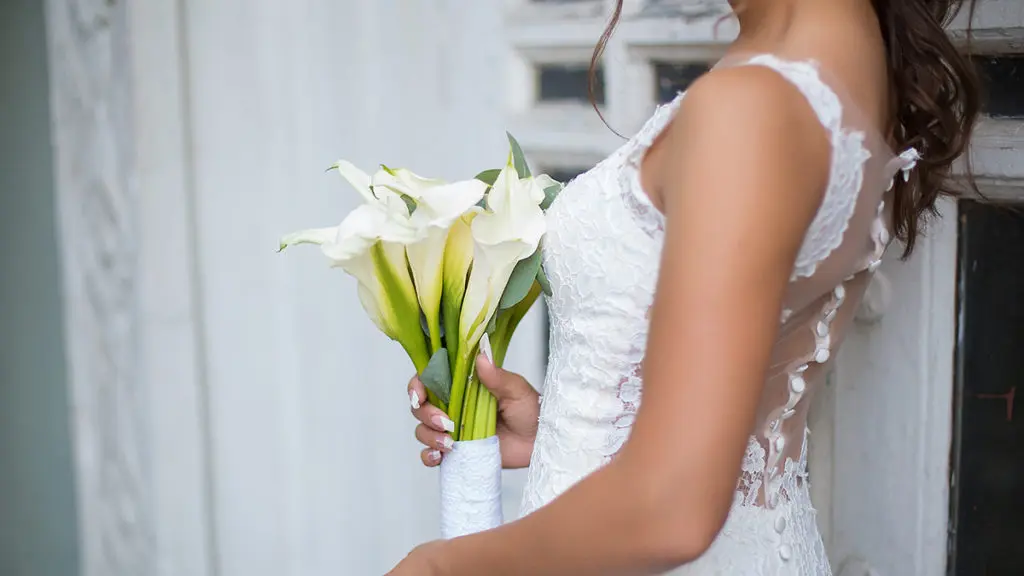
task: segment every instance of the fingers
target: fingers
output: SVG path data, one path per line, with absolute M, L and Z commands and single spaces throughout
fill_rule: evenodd
M 418 441 L 429 448 L 440 450 L 442 452 L 447 452 L 451 450 L 454 444 L 453 438 L 449 435 L 441 432 L 436 431 L 423 424 L 419 424 L 415 430 L 415 436 Z
M 411 408 L 414 410 L 419 409 L 426 400 L 427 396 L 425 387 L 416 375 L 414 375 L 409 382 L 407 388 L 409 396 Z
M 435 467 L 439 465 L 441 461 L 441 452 L 437 450 L 428 448 L 421 451 L 421 460 L 426 467 Z
M 415 418 L 427 426 L 439 432 L 453 432 L 455 428 L 454 422 L 440 409 L 426 402 L 426 390 L 423 384 L 419 381 L 418 377 L 414 377 L 410 382 L 408 386 L 411 410 Z
M 519 375 L 496 367 L 486 354 L 482 353 L 476 359 L 475 368 L 482 384 L 500 401 L 510 401 L 517 400 L 525 396 L 528 392 L 532 392 L 532 387 Z

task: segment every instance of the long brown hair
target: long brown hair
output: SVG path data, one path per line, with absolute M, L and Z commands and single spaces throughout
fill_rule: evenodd
M 969 141 L 981 107 L 979 79 L 970 59 L 955 46 L 945 28 L 968 2 L 970 17 L 974 14 L 976 0 L 871 0 L 881 27 L 887 53 L 893 116 L 892 142 L 898 151 L 915 146 L 923 156 L 907 182 L 898 177 L 894 190 L 893 225 L 896 237 L 904 242 L 906 257 L 914 250 L 924 218 L 934 213 L 936 201 L 943 196 L 956 196 L 959 191 L 952 178 L 952 165 L 958 158 L 967 154 Z M 592 55 L 590 70 L 590 97 L 595 109 L 601 114 L 594 98 L 597 66 L 622 14 L 624 0 L 618 0 L 608 25 L 601 36 Z M 968 170 L 966 176 L 969 187 L 976 190 L 967 159 Z

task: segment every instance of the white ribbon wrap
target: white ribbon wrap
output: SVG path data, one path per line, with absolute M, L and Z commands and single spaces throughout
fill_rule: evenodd
M 455 442 L 453 449 L 445 454 L 440 466 L 441 516 L 441 532 L 444 540 L 484 531 L 500 526 L 503 522 L 501 484 L 501 457 L 498 438 L 494 436 L 481 440 Z

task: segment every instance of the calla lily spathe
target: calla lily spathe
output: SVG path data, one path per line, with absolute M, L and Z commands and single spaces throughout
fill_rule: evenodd
M 510 161 L 499 175 L 487 197 L 487 209 L 474 217 L 471 228 L 475 246 L 473 263 L 460 316 L 460 340 L 474 347 L 484 332 L 491 317 L 496 311 L 504 289 L 517 263 L 535 253 L 546 230 L 544 213 L 539 204 L 544 200 L 544 192 L 535 178 L 520 178 Z
M 410 219 L 421 239 L 407 245 L 407 254 L 415 283 L 420 305 L 424 315 L 433 350 L 441 348 L 440 304 L 441 305 L 447 242 L 451 228 L 462 217 L 473 210 L 483 197 L 488 185 L 477 180 L 470 180 L 413 190 L 410 194 L 417 206 Z
M 410 275 L 405 246 L 420 239 L 423 233 L 411 222 L 405 202 L 395 193 L 387 190 L 371 190 L 369 176 L 343 160 L 335 166 L 343 177 L 356 188 L 367 203 L 359 206 L 348 215 L 338 227 L 299 231 L 285 236 L 280 240 L 280 251 L 295 244 L 317 244 L 333 266 L 341 268 L 357 279 L 360 301 L 371 319 L 383 333 L 402 344 L 419 369 L 425 366 L 430 356 L 423 339 L 419 321 L 419 308 L 415 286 Z

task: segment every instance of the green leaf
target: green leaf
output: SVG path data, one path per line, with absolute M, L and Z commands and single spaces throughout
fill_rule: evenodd
M 414 199 L 403 193 L 399 193 L 400 197 L 406 205 L 409 212 L 410 216 L 416 211 L 417 205 Z
M 541 262 L 541 255 L 539 247 L 532 255 L 518 262 L 515 267 L 504 290 L 499 303 L 499 309 L 504 310 L 515 306 L 526 296 L 537 277 Z
M 525 155 L 518 141 L 509 133 L 506 133 L 511 147 L 511 151 L 513 159 L 513 163 L 517 173 L 520 178 L 527 178 L 531 176 L 531 173 L 528 165 L 526 161 Z
M 500 168 L 482 171 L 482 172 L 475 176 L 475 179 L 481 181 L 485 183 L 489 186 L 493 186 L 501 172 Z
M 447 349 L 441 348 L 434 353 L 425 369 L 419 376 L 420 381 L 445 404 L 449 404 L 452 384 L 452 378 Z
M 564 187 L 558 184 L 547 187 L 544 190 L 545 197 L 540 206 L 542 210 L 547 210 Z
M 552 294 L 550 283 L 542 266 L 539 267 L 536 279 L 542 290 L 545 295 L 551 296 Z

